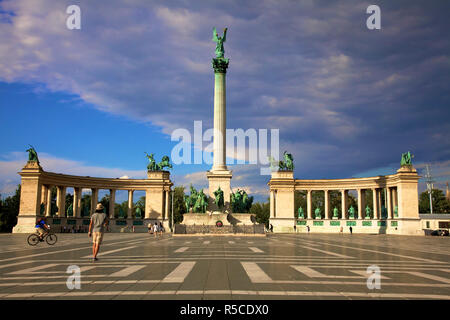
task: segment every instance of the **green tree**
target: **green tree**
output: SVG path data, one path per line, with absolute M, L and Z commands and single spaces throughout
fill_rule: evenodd
M 183 216 L 186 211 L 184 199 L 185 191 L 185 187 L 183 186 L 176 186 L 170 196 L 171 198 L 173 193 L 173 217 L 174 223 L 174 224 L 181 223 L 183 220 Z M 171 225 L 172 216 L 170 215 L 169 219 L 169 227 L 173 227 Z M 171 206 L 172 204 L 172 200 L 170 197 L 169 201 L 169 205 Z M 170 208 L 170 213 L 171 215 L 172 213 L 172 209 Z
M 128 202 L 127 200 L 120 203 L 121 204 L 116 203 L 114 209 L 114 215 L 116 219 L 120 217 L 119 216 L 120 210 L 122 210 L 126 218 L 128 210 Z
M 294 207 L 295 211 L 294 213 L 294 217 L 298 217 L 298 210 L 301 206 L 306 217 L 307 209 L 307 202 L 306 198 L 307 196 L 307 192 L 305 191 L 295 191 L 294 196 Z M 269 214 L 270 216 L 270 211 Z
M 90 216 L 91 202 L 91 196 L 90 194 L 86 194 L 82 196 L 81 201 L 81 216 L 84 217 L 88 217 Z
M 67 193 L 66 195 L 65 202 L 65 209 L 67 214 L 67 210 L 71 204 L 72 205 L 73 205 L 73 201 L 74 197 L 72 194 Z
M 265 224 L 266 228 L 270 227 L 269 226 L 270 210 L 270 206 L 269 202 L 262 203 L 258 202 L 254 203 L 253 203 L 251 207 L 249 212 L 250 214 L 254 214 L 256 219 L 256 222 L 261 224 Z
M 341 217 L 342 217 L 342 204 L 341 206 L 342 195 L 340 191 L 332 190 L 330 192 L 329 190 L 330 202 L 330 208 L 331 214 L 333 213 L 333 209 L 336 208 L 338 209 L 338 216 Z
M 145 196 L 141 196 L 137 202 L 135 203 L 133 213 L 132 215 L 134 219 L 135 218 L 136 208 L 140 208 L 141 212 L 141 217 L 144 218 L 145 216 L 145 206 L 146 198 Z
M 439 189 L 432 189 L 432 199 L 433 213 L 450 213 L 450 202 L 446 199 L 443 191 Z M 428 191 L 425 191 L 420 194 L 419 199 L 419 213 L 430 213 L 430 203 Z
M 17 224 L 17 218 L 19 211 L 20 203 L 20 199 L 21 185 L 19 184 L 13 196 L 8 197 L 4 200 L 0 200 L 1 205 L 0 206 L 0 232 L 12 232 L 12 228 Z

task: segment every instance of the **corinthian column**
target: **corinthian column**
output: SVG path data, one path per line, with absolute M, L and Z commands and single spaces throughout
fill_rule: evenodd
M 214 149 L 213 154 L 213 164 L 212 171 L 223 170 L 227 170 L 226 163 L 226 72 L 215 72 L 215 79 L 214 102 L 214 140 L 213 145 Z
M 312 219 L 312 197 L 311 190 L 307 190 L 307 217 L 308 219 Z
M 324 219 L 331 219 L 329 206 L 330 198 L 329 190 L 324 190 L 324 208 L 325 212 Z
M 233 174 L 227 169 L 226 162 L 226 71 L 230 60 L 223 57 L 223 43 L 225 40 L 225 35 L 224 38 L 217 38 L 220 43 L 220 47 L 216 53 L 216 58 L 212 58 L 212 64 L 214 71 L 215 82 L 214 87 L 214 120 L 213 155 L 213 165 L 210 171 L 206 172 L 209 183 L 209 208 L 212 213 L 220 211 L 231 213 L 230 197 L 231 193 L 231 186 L 230 182 Z M 224 201 L 224 208 L 221 210 L 217 207 L 214 201 L 214 193 L 219 187 L 223 191 Z

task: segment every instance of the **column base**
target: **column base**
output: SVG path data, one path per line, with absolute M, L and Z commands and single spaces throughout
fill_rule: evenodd
M 33 233 L 37 230 L 35 228 L 37 217 L 36 215 L 30 215 L 28 216 L 24 215 L 22 216 L 18 216 L 18 220 L 16 226 L 13 227 L 12 233 Z
M 232 172 L 228 170 L 210 170 L 212 171 L 207 171 L 206 175 L 209 183 L 208 193 L 209 199 L 209 205 L 210 211 L 216 212 L 217 211 L 225 213 L 231 213 L 230 194 L 231 196 L 231 184 Z M 221 211 L 216 205 L 214 201 L 215 198 L 214 193 L 219 187 L 223 191 L 224 201 L 224 206 Z

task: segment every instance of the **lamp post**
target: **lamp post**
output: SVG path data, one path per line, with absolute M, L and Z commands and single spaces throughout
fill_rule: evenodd
M 431 174 L 429 169 L 429 165 L 427 163 L 426 168 L 426 174 L 425 176 L 427 184 L 427 190 L 429 195 L 430 207 L 430 214 L 433 214 L 432 200 L 432 196 L 433 184 L 434 181 Z

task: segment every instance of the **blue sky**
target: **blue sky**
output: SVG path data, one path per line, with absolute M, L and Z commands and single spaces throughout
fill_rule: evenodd
M 420 173 L 425 163 L 429 163 L 441 189 L 450 177 L 450 26 L 448 1 L 280 1 L 159 1 L 15 0 L 0 2 L 0 132 L 0 194 L 10 194 L 20 180 L 17 173 L 26 161 L 25 150 L 30 143 L 36 147 L 45 170 L 72 174 L 113 177 L 144 177 L 147 161 L 143 152 L 154 152 L 158 160 L 177 144 L 169 136 L 178 127 L 192 131 L 194 120 L 201 120 L 205 129 L 212 125 L 213 109 L 213 72 L 211 66 L 215 45 L 211 40 L 213 25 L 219 30 L 228 27 L 225 55 L 231 59 L 227 77 L 227 128 L 280 129 L 280 151 L 288 150 L 294 155 L 297 179 L 343 178 L 393 173 L 398 166 L 402 152 L 410 151 L 416 156 L 413 160 Z M 258 165 L 234 165 L 232 186 L 245 188 L 259 200 L 266 199 L 268 176 L 260 176 Z M 176 184 L 206 186 L 205 172 L 209 165 L 175 165 L 172 176 Z M 65 9 L 73 3 L 81 7 L 82 30 L 67 30 Z M 367 30 L 365 10 L 372 3 L 381 7 L 381 30 Z

